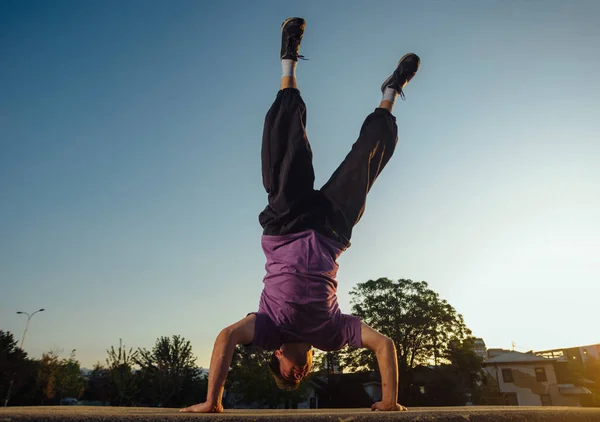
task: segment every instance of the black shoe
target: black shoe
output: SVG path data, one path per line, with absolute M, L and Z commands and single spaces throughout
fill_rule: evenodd
M 404 100 L 404 94 L 402 90 L 410 80 L 414 77 L 420 66 L 420 59 L 415 53 L 409 53 L 402 57 L 399 61 L 396 69 L 391 76 L 386 79 L 382 85 L 381 89 L 383 94 L 386 87 L 396 90 Z
M 282 33 L 281 59 L 288 59 L 296 61 L 300 58 L 304 59 L 304 57 L 298 54 L 306 23 L 304 19 L 296 17 L 297 18 L 289 18 L 283 22 L 281 31 Z

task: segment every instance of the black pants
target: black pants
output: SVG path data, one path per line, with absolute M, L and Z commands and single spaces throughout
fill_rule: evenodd
M 297 88 L 280 90 L 276 99 L 266 116 L 263 135 L 262 152 L 262 171 L 263 183 L 268 195 L 268 205 L 258 216 L 265 235 L 282 235 L 312 229 L 349 246 L 353 227 L 360 219 L 364 211 L 367 195 L 376 179 L 391 157 L 397 142 L 397 128 L 395 117 L 386 109 L 378 108 L 366 118 L 359 135 L 350 152 L 325 185 L 319 190 L 314 189 L 314 173 L 311 148 L 306 135 L 306 107 Z

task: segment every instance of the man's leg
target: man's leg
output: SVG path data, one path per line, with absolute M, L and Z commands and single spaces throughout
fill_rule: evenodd
M 285 21 L 282 26 L 282 74 L 280 90 L 275 101 L 265 117 L 261 155 L 263 184 L 268 194 L 268 205 L 258 218 L 265 233 L 273 235 L 284 234 L 301 229 L 299 222 L 303 208 L 302 203 L 314 193 L 314 171 L 312 163 L 312 152 L 306 134 L 306 107 L 298 91 L 295 73 L 298 57 L 298 52 L 305 25 L 304 19 L 292 18 Z
M 404 97 L 402 89 L 415 74 L 420 64 L 420 59 L 415 54 L 408 54 L 399 61 L 397 69 L 382 85 L 383 96 L 379 107 L 367 117 L 361 129 L 359 137 L 342 163 L 333 174 L 327 183 L 322 187 L 321 191 L 333 204 L 329 224 L 339 237 L 349 244 L 353 227 L 360 219 L 364 211 L 367 195 L 379 175 L 388 162 L 394 152 L 397 141 L 397 130 L 396 119 L 391 113 L 395 101 L 398 95 Z

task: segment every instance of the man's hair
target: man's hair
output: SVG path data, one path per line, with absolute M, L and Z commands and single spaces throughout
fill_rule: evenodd
M 273 352 L 270 359 L 269 363 L 269 367 L 278 388 L 284 390 L 291 391 L 296 390 L 299 386 L 301 380 L 288 380 L 282 377 L 280 370 L 280 365 L 279 361 L 274 352 Z

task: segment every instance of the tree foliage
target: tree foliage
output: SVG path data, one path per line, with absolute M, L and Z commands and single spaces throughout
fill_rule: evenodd
M 142 402 L 156 402 L 165 407 L 176 405 L 181 402 L 181 397 L 184 384 L 194 376 L 195 364 L 196 359 L 192 352 L 192 348 L 189 341 L 178 335 L 174 335 L 170 338 L 164 336 L 157 339 L 154 347 L 150 350 L 140 348 L 134 360 L 136 364 L 140 366 L 139 376 L 140 382 L 140 392 Z
M 58 351 L 51 351 L 43 354 L 39 364 L 37 380 L 38 386 L 41 391 L 43 404 L 56 404 L 63 398 L 71 397 L 78 398 L 82 396 L 85 388 L 85 381 L 81 373 L 80 365 L 75 356 L 75 350 L 73 350 L 68 358 L 60 359 Z
M 17 346 L 17 341 L 11 332 L 6 332 L 0 329 L 0 399 L 3 405 L 10 388 L 11 392 L 11 403 L 15 403 L 15 399 L 19 398 L 19 393 L 29 382 L 34 369 L 31 361 L 27 358 L 27 354 Z M 17 404 L 23 404 L 19 403 L 17 399 Z
M 422 367 L 420 373 L 426 372 L 426 376 L 421 379 L 425 380 L 419 384 L 425 390 L 418 397 L 414 396 L 414 388 L 411 399 L 415 405 L 442 406 L 465 406 L 468 402 L 480 404 L 482 400 L 482 394 L 481 387 L 484 381 L 484 374 L 482 366 L 482 358 L 477 355 L 474 350 L 474 339 L 471 337 L 461 341 L 451 341 L 444 355 L 444 363 L 438 366 Z M 419 378 L 413 370 L 412 379 Z
M 118 395 L 115 388 L 112 383 L 111 377 L 108 370 L 98 361 L 94 366 L 92 371 L 88 374 L 86 388 L 82 399 L 87 401 L 98 402 L 105 404 L 116 404 Z
M 400 378 L 399 393 L 401 401 L 408 397 L 414 368 L 420 365 L 432 365 L 449 364 L 452 358 L 448 353 L 450 340 L 462 341 L 472 334 L 465 324 L 463 318 L 448 302 L 444 300 L 423 281 L 419 282 L 403 279 L 395 281 L 385 278 L 358 283 L 351 292 L 352 313 L 360 317 L 366 323 L 393 340 L 396 346 Z M 346 348 L 338 353 L 339 359 L 346 370 L 379 370 L 375 354 L 367 349 L 354 349 Z M 448 371 L 454 371 L 456 367 L 448 367 Z
M 315 353 L 313 358 L 312 373 L 318 373 L 322 376 L 326 377 L 330 377 L 335 374 L 343 373 L 342 358 L 343 354 L 342 351 L 323 351 L 317 350 Z
M 2 393 L 1 397 L 3 400 L 8 390 L 9 386 L 14 377 L 18 372 L 19 365 L 26 359 L 26 355 L 21 349 L 17 347 L 17 342 L 14 338 L 12 333 L 0 330 L 0 393 Z
M 351 291 L 353 314 L 360 316 L 362 320 L 393 340 L 396 345 L 400 370 L 405 371 L 420 364 L 437 364 L 443 359 L 451 339 L 461 340 L 471 334 L 464 323 L 463 317 L 445 300 L 441 299 L 437 293 L 429 288 L 427 283 L 402 279 L 395 281 L 385 278 L 360 283 Z M 345 360 L 347 366 L 354 369 L 364 369 L 377 370 L 377 363 L 374 355 L 366 350 L 356 353 L 351 353 Z
M 139 353 L 131 348 L 128 351 L 123 344 L 121 339 L 119 339 L 119 346 L 116 350 L 113 345 L 107 352 L 108 356 L 106 360 L 107 366 L 107 372 L 115 392 L 116 392 L 117 404 L 122 405 L 129 404 L 133 398 L 136 392 L 136 378 L 133 372 L 133 368 Z
M 182 390 L 178 404 L 186 406 L 206 401 L 208 388 L 208 373 L 201 368 L 194 368 L 190 371 L 190 375 L 184 379 Z
M 484 382 L 485 374 L 482 366 L 483 358 L 476 354 L 475 349 L 475 338 L 471 336 L 461 341 L 451 341 L 445 357 L 450 363 L 450 367 L 454 370 L 455 374 L 454 382 L 461 394 L 461 400 L 457 401 L 458 403 L 467 404 L 462 402 L 462 397 L 467 397 L 476 403 L 479 399 L 479 387 Z
M 17 346 L 17 341 L 11 332 L 6 332 L 0 329 L 0 368 L 2 375 L 10 374 L 13 365 L 17 362 L 24 360 L 26 356 L 25 352 Z
M 3 401 L 6 396 L 12 379 L 13 385 L 9 405 L 58 405 L 62 399 L 69 397 L 96 403 L 120 405 L 181 406 L 205 401 L 207 393 L 207 372 L 193 365 L 195 361 L 190 342 L 179 336 L 157 338 L 155 346 L 151 350 L 126 348 L 121 340 L 118 347 L 112 346 L 107 350 L 106 367 L 98 361 L 94 366 L 93 370 L 83 375 L 74 351 L 66 358 L 61 358 L 60 353 L 55 350 L 44 353 L 40 359 L 28 359 L 26 353 L 22 351 L 11 333 L 0 330 L 0 394 Z

